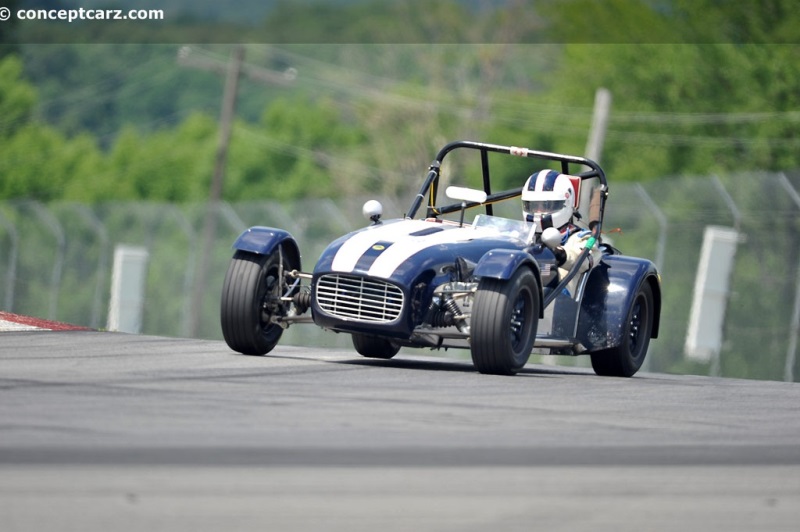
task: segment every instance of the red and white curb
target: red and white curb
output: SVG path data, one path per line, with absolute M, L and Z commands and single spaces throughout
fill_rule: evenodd
M 55 331 L 78 330 L 89 330 L 88 328 L 54 321 L 19 315 L 3 311 L 0 311 L 0 332 L 40 331 Z

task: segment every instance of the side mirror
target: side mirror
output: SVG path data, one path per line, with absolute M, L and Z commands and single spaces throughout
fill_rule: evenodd
M 374 225 L 380 224 L 380 218 L 382 214 L 383 210 L 382 204 L 376 200 L 369 200 L 363 205 L 362 210 L 362 214 L 368 219 L 372 221 Z
M 486 201 L 487 197 L 486 192 L 479 190 L 462 187 L 448 186 L 445 192 L 446 196 L 452 199 L 461 200 L 461 214 L 459 226 L 463 226 L 464 215 L 467 202 L 472 202 L 482 204 Z
M 484 203 L 487 198 L 486 192 L 480 190 L 454 186 L 448 186 L 445 192 L 447 197 L 464 202 L 472 202 L 480 204 Z

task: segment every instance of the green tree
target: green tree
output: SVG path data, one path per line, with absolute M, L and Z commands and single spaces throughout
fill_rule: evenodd
M 224 195 L 227 200 L 238 200 L 258 198 L 282 200 L 303 197 L 317 197 L 336 196 L 343 187 L 353 187 L 346 180 L 352 180 L 353 176 L 339 175 L 336 156 L 350 157 L 349 152 L 364 143 L 364 136 L 360 128 L 344 118 L 331 100 L 323 99 L 315 101 L 304 98 L 282 97 L 266 107 L 260 128 L 240 123 L 235 127 L 229 155 Z
M 106 170 L 87 177 L 81 186 L 71 188 L 68 195 L 72 199 L 87 201 L 122 200 L 135 200 L 144 199 L 173 202 L 202 201 L 206 200 L 210 179 L 217 128 L 215 121 L 206 115 L 197 114 L 190 117 L 177 127 L 148 134 L 139 133 L 132 127 L 124 128 L 108 153 Z
M 0 58 L 0 139 L 9 137 L 31 119 L 37 97 L 35 88 L 22 77 L 23 65 L 18 56 L 12 55 Z
M 795 111 L 800 103 L 800 49 L 796 44 L 800 39 L 800 16 L 788 1 L 778 0 L 760 4 L 757 10 L 748 2 L 685 1 L 649 2 L 642 0 L 615 0 L 601 3 L 578 0 L 548 3 L 544 9 L 550 24 L 549 32 L 565 40 L 563 60 L 550 80 L 548 101 L 568 108 L 591 107 L 597 87 L 606 87 L 613 93 L 613 106 L 603 160 L 617 179 L 638 180 L 653 176 L 747 169 L 782 169 L 799 165 L 796 142 L 798 119 Z M 577 139 L 560 139 L 558 146 L 569 151 L 583 148 Z M 584 114 L 583 125 L 588 130 L 589 123 Z
M 0 152 L 0 198 L 8 199 L 25 198 L 45 201 L 63 198 L 70 188 L 83 188 L 86 176 L 93 176 L 103 168 L 102 156 L 92 137 L 85 135 L 68 138 L 50 126 L 35 124 L 28 124 L 11 136 L 3 141 L 3 148 Z

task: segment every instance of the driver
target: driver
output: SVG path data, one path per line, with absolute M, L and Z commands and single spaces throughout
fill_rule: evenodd
M 559 268 L 559 280 L 566 276 L 582 252 L 586 242 L 591 236 L 591 232 L 574 224 L 576 213 L 576 193 L 570 177 L 553 170 L 543 170 L 529 176 L 522 190 L 523 217 L 525 221 L 535 223 L 536 227 L 535 231 L 539 236 L 546 228 L 553 227 L 559 230 L 562 236 L 561 245 L 553 249 Z M 586 271 L 593 266 L 595 249 L 581 265 L 578 274 Z M 570 291 L 574 290 L 575 283 L 570 283 Z M 577 282 L 577 275 L 573 280 Z

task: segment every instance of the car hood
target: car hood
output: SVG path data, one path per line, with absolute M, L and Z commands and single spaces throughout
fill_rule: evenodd
M 437 269 L 441 265 L 451 264 L 458 256 L 476 262 L 487 252 L 493 249 L 525 249 L 525 243 L 516 237 L 505 235 L 492 228 L 475 228 L 469 225 L 461 227 L 457 224 L 446 221 L 404 220 L 387 221 L 349 234 L 332 243 L 323 253 L 315 269 L 315 273 L 330 272 L 354 273 L 387 279 L 412 277 L 427 269 Z

